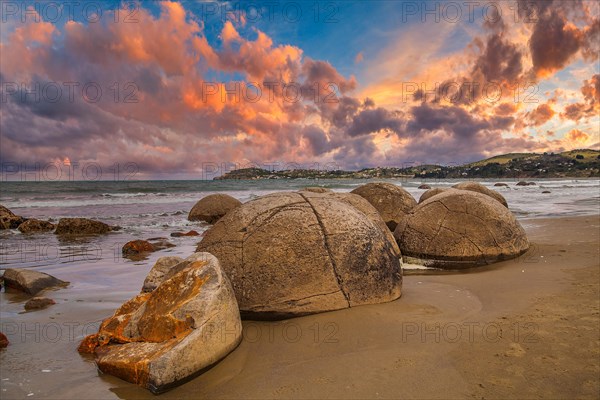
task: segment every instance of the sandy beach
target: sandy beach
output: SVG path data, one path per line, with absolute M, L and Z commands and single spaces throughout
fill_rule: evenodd
M 533 246 L 530 251 L 520 258 L 467 272 L 434 274 L 412 271 L 405 275 L 402 298 L 391 303 L 367 306 L 274 322 L 244 321 L 244 339 L 235 351 L 203 375 L 161 396 L 165 398 L 550 398 L 597 398 L 600 388 L 599 240 L 600 216 L 522 220 Z M 106 291 L 100 300 L 98 294 L 64 290 L 50 293 L 62 302 L 46 310 L 19 314 L 13 319 L 3 319 L 2 324 L 12 344 L 0 353 L 2 398 L 118 398 L 129 399 L 154 397 L 149 392 L 113 377 L 97 373 L 92 358 L 81 357 L 75 350 L 83 334 L 93 332 L 100 320 L 108 316 L 131 293 L 119 291 Z M 3 310 L 22 308 L 21 300 L 16 294 L 2 293 Z M 143 281 L 145 267 L 126 274 L 128 282 Z

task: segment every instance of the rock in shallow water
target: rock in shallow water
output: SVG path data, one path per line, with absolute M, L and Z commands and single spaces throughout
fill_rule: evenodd
M 270 194 L 248 202 L 230 212 L 207 231 L 196 251 L 207 251 L 218 257 L 231 281 L 243 315 L 252 318 L 276 319 L 346 308 L 359 305 L 385 302 L 397 299 L 401 296 L 402 275 L 398 249 L 379 216 L 376 223 L 362 211 L 330 193 L 322 194 L 303 191 Z M 362 201 L 374 213 L 373 207 Z
M 86 337 L 79 347 L 81 353 L 95 352 L 98 368 L 102 371 L 146 388 L 155 393 L 160 393 L 188 380 L 219 361 L 234 349 L 241 341 L 241 324 L 238 307 L 228 278 L 222 271 L 218 260 L 207 252 L 191 256 L 189 265 L 163 281 L 152 293 L 142 293 L 121 306 L 114 315 L 103 322 L 97 334 Z
M 76 235 L 99 234 L 107 233 L 111 231 L 111 227 L 105 223 L 85 218 L 61 218 L 55 230 L 55 234 L 60 235 Z
M 216 222 L 230 211 L 236 208 L 242 204 L 240 201 L 226 194 L 212 194 L 203 198 L 196 203 L 191 210 L 188 216 L 188 221 L 204 221 L 210 224 L 214 224 Z
M 48 306 L 56 304 L 55 301 L 49 298 L 41 297 L 34 297 L 26 302 L 24 306 L 25 310 L 31 310 L 42 309 L 48 307 Z
M 56 278 L 50 275 L 41 272 L 25 269 L 6 269 L 3 276 L 4 282 L 7 287 L 22 291 L 30 295 L 34 295 L 47 288 L 68 285 L 69 283 Z
M 1 331 L 0 333 L 0 350 L 1 348 L 5 348 L 8 346 L 9 342 L 7 337 Z
M 30 219 L 19 225 L 18 230 L 23 233 L 27 233 L 46 232 L 51 231 L 55 229 L 55 225 L 50 222 L 36 219 Z
M 14 213 L 4 206 L 0 205 L 0 229 L 17 229 L 19 225 L 26 221 L 26 219 L 20 216 L 15 215 Z

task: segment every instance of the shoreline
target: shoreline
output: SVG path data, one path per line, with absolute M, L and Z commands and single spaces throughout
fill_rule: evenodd
M 516 398 L 560 397 L 567 398 L 594 398 L 600 389 L 599 371 L 600 342 L 598 233 L 600 226 L 600 216 L 531 219 L 526 227 L 533 248 L 522 257 L 475 270 L 438 274 L 405 275 L 402 298 L 394 302 L 360 307 L 274 322 L 244 321 L 244 338 L 238 349 L 213 368 L 194 380 L 160 396 L 166 399 L 181 397 L 224 398 Z M 83 335 L 84 322 L 91 331 L 137 289 L 148 266 L 128 265 L 118 272 L 132 285 L 131 290 L 105 290 L 101 285 L 87 285 L 44 293 L 49 297 L 65 300 L 45 310 L 16 314 L 6 312 L 23 306 L 18 297 L 2 292 L 3 330 L 10 322 L 21 331 L 8 335 L 11 345 L 0 353 L 0 386 L 3 398 L 25 398 L 29 393 L 46 398 L 156 398 L 142 389 L 107 375 L 98 376 L 92 360 L 80 357 L 75 349 Z M 62 326 L 59 339 L 52 343 L 52 327 Z M 63 326 L 69 324 L 78 324 L 70 338 Z

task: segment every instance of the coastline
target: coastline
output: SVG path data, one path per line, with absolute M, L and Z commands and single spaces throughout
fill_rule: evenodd
M 499 398 L 594 398 L 600 389 L 598 357 L 600 353 L 599 278 L 600 265 L 598 251 L 600 216 L 530 219 L 524 224 L 533 246 L 523 257 L 464 273 L 418 274 L 413 271 L 405 276 L 402 297 L 397 301 L 275 322 L 244 321 L 244 340 L 232 354 L 200 377 L 161 396 L 166 399 L 182 397 L 223 398 Z M 65 300 L 45 310 L 10 316 L 11 312 L 23 307 L 12 294 L 2 293 L 3 326 L 12 322 L 19 332 L 8 334 L 11 345 L 0 353 L 0 384 L 3 398 L 26 398 L 29 393 L 43 398 L 155 398 L 144 390 L 109 376 L 99 377 L 91 359 L 81 358 L 75 349 L 83 335 L 81 323 L 98 321 L 110 315 L 121 302 L 138 290 L 151 260 L 138 265 L 125 264 L 115 273 L 132 285 L 102 291 L 102 284 L 88 285 L 47 293 L 51 297 Z M 61 326 L 61 334 L 55 342 L 51 342 L 53 326 Z M 71 338 L 63 326 L 79 322 Z

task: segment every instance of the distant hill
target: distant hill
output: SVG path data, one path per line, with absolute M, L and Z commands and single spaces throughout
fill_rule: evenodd
M 558 153 L 512 153 L 496 156 L 483 160 L 459 166 L 423 165 L 401 168 L 397 167 L 375 168 L 368 168 L 357 171 L 300 169 L 273 171 L 257 168 L 250 168 L 234 170 L 214 179 L 218 180 L 235 179 L 249 180 L 262 179 L 349 179 L 394 178 L 454 179 L 465 178 L 550 178 L 573 177 L 600 177 L 600 151 L 589 149 L 581 149 Z

